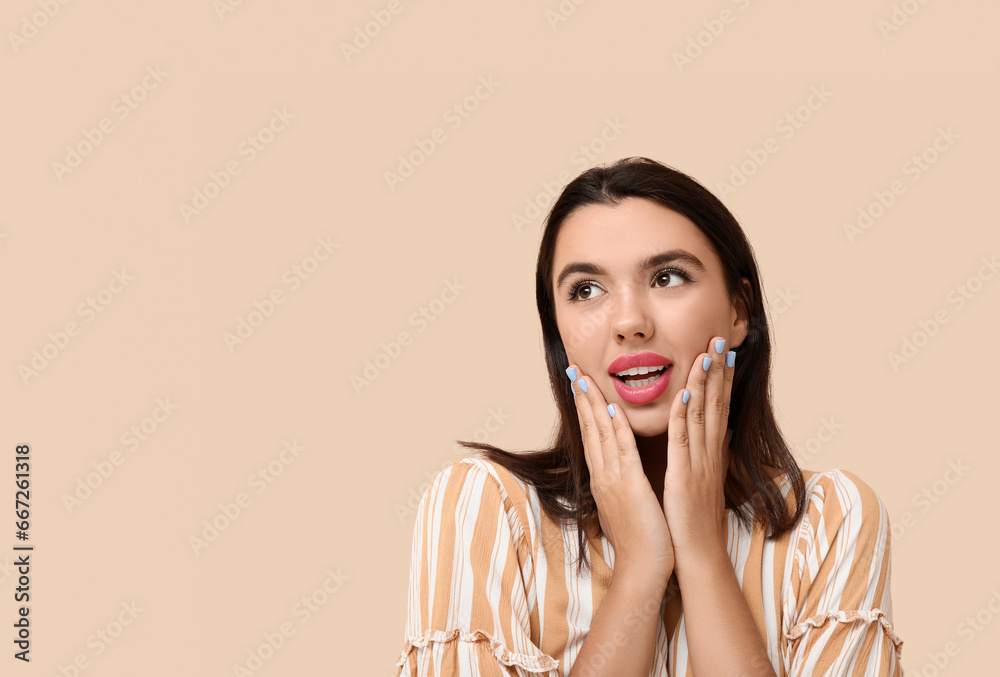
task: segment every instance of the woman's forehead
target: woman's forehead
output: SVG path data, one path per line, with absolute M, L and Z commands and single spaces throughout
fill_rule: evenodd
M 702 231 L 684 215 L 647 199 L 629 198 L 616 205 L 590 204 L 573 211 L 563 222 L 555 242 L 554 261 L 555 273 L 569 262 L 602 262 L 608 267 L 625 266 L 631 269 L 635 262 L 665 250 L 685 249 L 710 267 L 715 256 L 712 246 Z

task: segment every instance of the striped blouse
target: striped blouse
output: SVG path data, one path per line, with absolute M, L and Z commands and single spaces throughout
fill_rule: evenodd
M 591 570 L 576 574 L 577 534 L 574 524 L 560 525 L 542 511 L 536 491 L 500 465 L 471 455 L 441 469 L 421 498 L 413 533 L 404 644 L 397 661 L 397 677 L 518 676 L 565 677 L 569 672 L 612 580 L 614 550 L 605 537 L 588 541 Z M 891 551 L 889 519 L 884 504 L 872 488 L 851 472 L 836 469 L 823 472 L 803 471 L 808 501 L 801 521 L 775 541 L 767 542 L 760 528 L 749 534 L 728 508 L 728 550 L 745 599 L 777 675 L 901 675 L 901 640 L 893 630 L 890 585 Z M 668 589 L 661 602 L 650 676 L 692 675 L 680 597 Z M 777 477 L 788 506 L 795 502 L 784 474 Z

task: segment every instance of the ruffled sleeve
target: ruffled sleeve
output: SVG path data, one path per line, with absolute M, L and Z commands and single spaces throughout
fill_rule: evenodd
M 407 618 L 403 648 L 397 660 L 397 677 L 489 677 L 526 676 L 557 677 L 559 661 L 546 654 L 532 641 L 532 607 L 535 601 L 530 544 L 517 511 L 491 463 L 482 459 L 462 458 L 439 472 L 422 496 L 416 515 L 411 554 Z
M 901 676 L 902 641 L 893 630 L 890 584 L 891 564 L 891 535 L 888 515 L 882 500 L 871 487 L 854 474 L 843 470 L 824 472 L 814 484 L 798 535 L 788 594 L 784 601 L 782 650 L 786 674 L 797 677 L 803 675 Z

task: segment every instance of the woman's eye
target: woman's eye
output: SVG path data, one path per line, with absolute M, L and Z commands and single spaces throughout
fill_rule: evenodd
M 667 284 L 662 286 L 669 287 L 673 287 L 680 286 L 676 284 L 670 286 L 669 279 L 673 276 L 685 281 L 689 279 L 681 270 L 665 270 L 657 274 L 655 281 L 659 281 L 665 279 L 667 280 Z
M 588 283 L 582 283 L 574 289 L 574 296 L 581 300 L 588 300 L 594 298 L 598 295 L 594 293 L 594 291 L 603 293 L 603 291 L 595 285 Z
M 584 301 L 594 299 L 605 292 L 593 282 L 584 280 L 574 286 L 569 296 L 570 301 Z M 683 271 L 679 269 L 666 269 L 661 271 L 654 276 L 654 283 L 657 283 L 662 280 L 666 280 L 666 285 L 654 284 L 654 286 L 660 288 L 674 288 L 680 286 L 679 284 L 670 284 L 670 277 L 676 277 L 682 280 L 682 284 L 690 281 L 691 278 Z

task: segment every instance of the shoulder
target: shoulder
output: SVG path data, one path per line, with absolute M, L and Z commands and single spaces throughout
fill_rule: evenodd
M 839 468 L 825 471 L 802 471 L 810 507 L 822 507 L 827 514 L 839 511 L 843 513 L 852 512 L 880 513 L 885 511 L 884 503 L 873 487 L 852 471 Z
M 835 666 L 856 666 L 867 674 L 897 674 L 903 642 L 893 629 L 891 594 L 891 532 L 885 506 L 875 490 L 855 473 L 840 468 L 821 472 L 802 470 L 806 485 L 808 504 L 799 529 L 797 547 L 791 554 L 790 576 L 784 591 L 782 627 L 794 663 L 833 671 Z
M 888 513 L 882 499 L 873 487 L 854 472 L 840 468 L 824 471 L 802 471 L 807 497 L 806 509 L 801 519 L 799 531 L 800 547 L 806 540 L 806 549 L 813 550 L 817 548 L 824 554 L 836 542 L 852 551 L 859 547 L 866 551 L 883 550 L 889 547 L 890 527 Z
M 442 468 L 435 479 L 435 483 L 442 481 L 449 481 L 454 484 L 472 481 L 484 485 L 489 485 L 491 491 L 496 491 L 507 502 L 515 504 L 525 501 L 529 486 L 513 474 L 509 469 L 498 463 L 491 460 L 475 456 L 468 456 L 456 460 Z
M 530 487 L 517 478 L 506 467 L 487 459 L 469 456 L 454 461 L 440 470 L 434 478 L 425 495 L 425 500 L 430 503 L 429 508 L 436 512 L 445 511 L 449 513 L 454 510 L 457 516 L 464 514 L 482 514 L 484 508 L 504 513 L 513 535 L 518 538 L 526 534 L 525 526 L 530 509 L 528 495 Z

